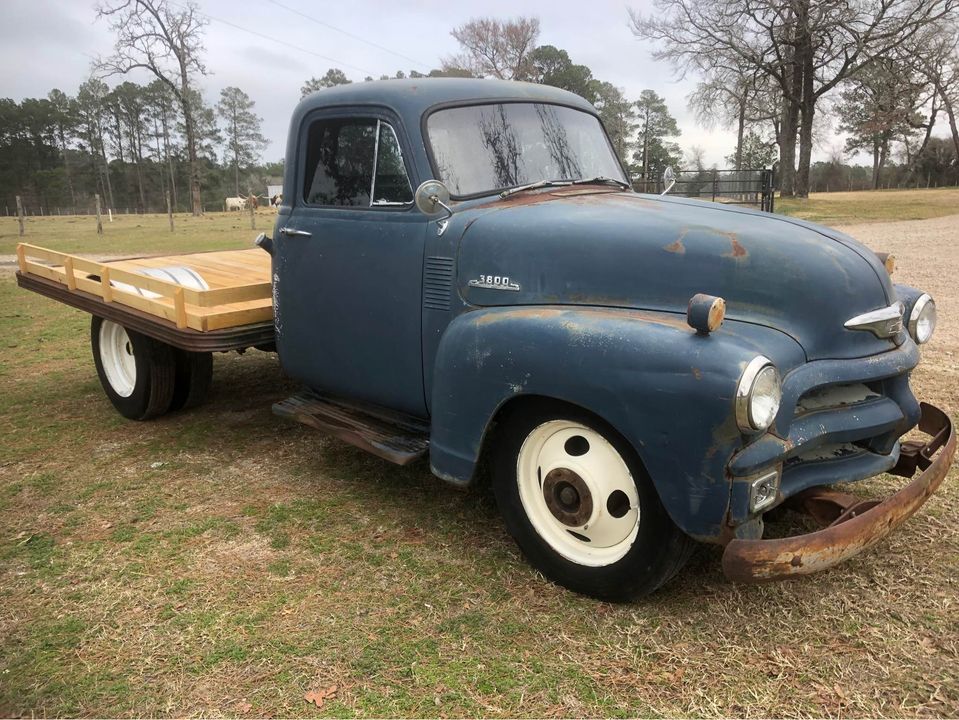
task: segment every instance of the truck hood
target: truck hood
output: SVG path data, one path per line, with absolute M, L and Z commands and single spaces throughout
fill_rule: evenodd
M 700 292 L 725 298 L 728 318 L 775 328 L 795 338 L 810 359 L 862 357 L 894 348 L 892 341 L 843 327 L 847 319 L 894 303 L 895 293 L 887 273 L 874 253 L 847 236 L 829 229 L 780 216 L 692 200 L 579 187 L 519 194 L 456 213 L 452 229 L 461 228 L 457 262 L 458 289 L 466 302 L 476 306 L 555 304 L 625 307 L 685 314 L 690 296 Z

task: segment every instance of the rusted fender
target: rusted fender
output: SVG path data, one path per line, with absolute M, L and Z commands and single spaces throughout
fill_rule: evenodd
M 787 538 L 762 540 L 733 539 L 726 547 L 722 563 L 725 574 L 731 580 L 739 582 L 762 582 L 815 573 L 841 563 L 875 544 L 917 511 L 941 485 L 952 463 L 956 448 L 955 431 L 948 416 L 933 405 L 922 403 L 919 430 L 933 437 L 923 445 L 904 443 L 899 464 L 889 472 L 911 476 L 917 468 L 924 471 L 900 491 L 862 513 L 843 513 L 834 523 L 819 531 Z M 932 459 L 938 450 L 938 457 Z

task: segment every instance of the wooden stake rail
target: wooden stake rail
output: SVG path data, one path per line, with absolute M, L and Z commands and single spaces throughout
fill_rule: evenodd
M 175 323 L 178 329 L 189 328 L 203 332 L 272 320 L 272 292 L 270 278 L 270 256 L 259 249 L 202 253 L 99 262 L 21 242 L 16 248 L 20 273 L 34 275 L 63 284 L 71 291 L 82 291 L 99 297 L 105 302 L 122 304 Z M 187 267 L 199 274 L 210 287 L 206 291 L 189 288 L 167 280 L 142 274 L 142 269 L 172 267 Z M 161 297 L 147 297 L 124 286 L 152 293 Z

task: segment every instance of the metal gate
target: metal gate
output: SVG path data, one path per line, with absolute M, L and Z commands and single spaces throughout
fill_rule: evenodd
M 774 178 L 772 169 L 738 170 L 701 169 L 703 170 L 682 170 L 675 172 L 676 183 L 668 194 L 686 197 L 692 197 L 727 204 L 749 206 L 768 212 L 774 212 Z M 657 194 L 663 191 L 662 175 L 643 178 L 641 174 L 633 179 L 633 186 L 636 191 Z

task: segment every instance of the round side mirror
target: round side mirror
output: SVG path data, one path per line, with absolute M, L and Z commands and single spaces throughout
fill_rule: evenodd
M 452 212 L 447 208 L 450 201 L 450 193 L 448 189 L 441 181 L 435 180 L 426 180 L 416 190 L 414 196 L 415 205 L 420 211 L 429 216 L 433 216 L 445 211 L 449 214 Z

